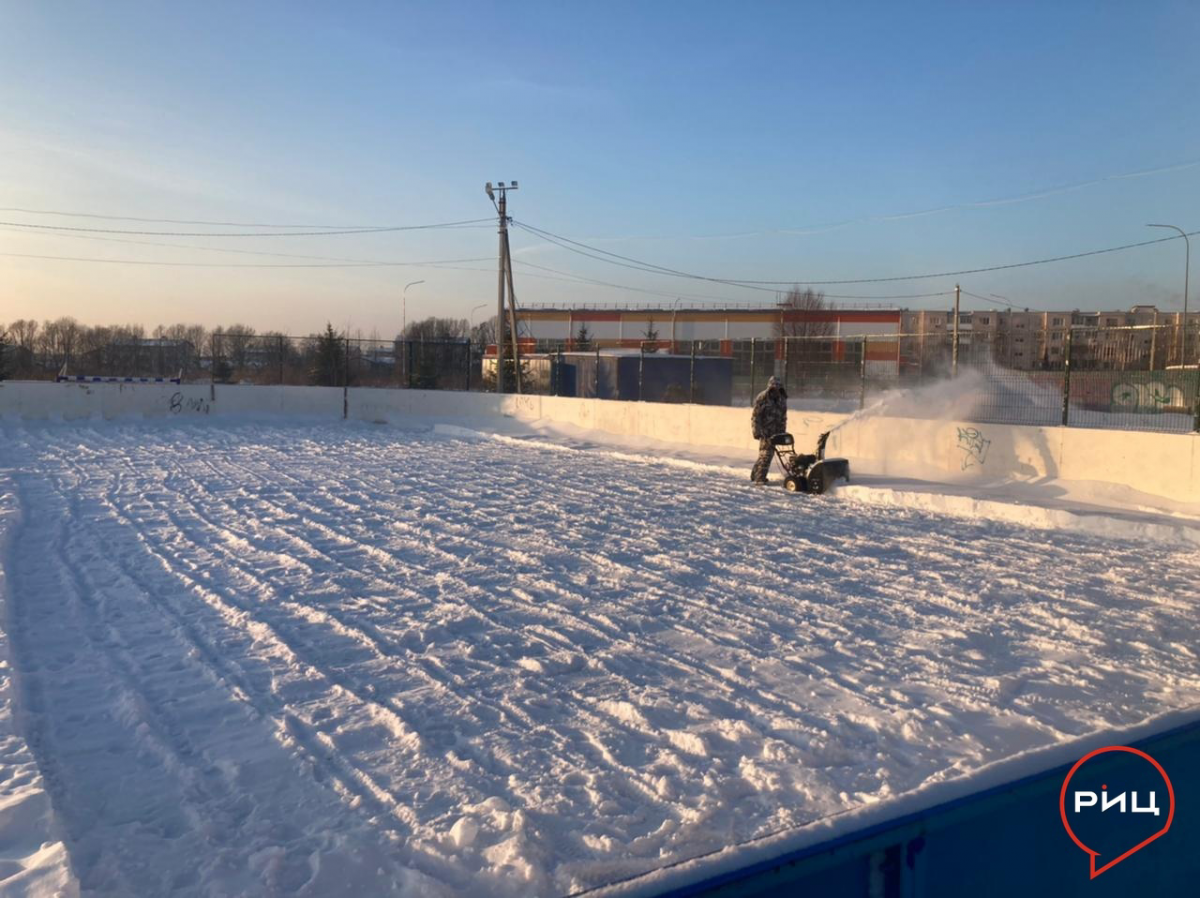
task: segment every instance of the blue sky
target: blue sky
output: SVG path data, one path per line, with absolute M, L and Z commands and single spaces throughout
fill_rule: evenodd
M 1200 5 L 1193 3 L 438 3 L 33 3 L 0 1 L 0 207 L 166 218 L 321 224 L 410 224 L 482 218 L 493 213 L 482 182 L 519 179 L 510 210 L 517 219 L 621 254 L 712 276 L 769 280 L 863 278 L 968 268 L 1076 252 L 1161 236 L 1143 223 L 1161 220 L 1200 230 L 1200 128 L 1194 96 L 1200 70 Z M 0 229 L 0 252 L 148 261 L 287 263 L 287 259 L 213 252 L 217 248 L 384 260 L 489 259 L 450 267 L 322 269 L 156 267 L 0 256 L 0 321 L 71 314 L 84 321 L 245 323 L 307 333 L 325 322 L 394 334 L 404 282 L 426 280 L 409 291 L 409 315 L 462 314 L 494 299 L 495 227 L 385 235 L 255 239 L 128 237 L 177 247 L 151 246 Z M 1120 307 L 1143 301 L 1179 307 L 1184 247 L 1177 242 L 1086 260 L 960 279 L 966 289 L 1033 307 Z M 655 291 L 753 301 L 769 294 L 610 267 L 514 232 L 516 258 L 562 271 Z M 638 293 L 546 279 L 524 264 L 517 269 L 518 296 L 526 302 L 629 300 Z M 952 278 L 828 289 L 859 295 L 937 292 L 954 286 Z M 5 212 L 2 220 L 137 229 L 137 224 Z M 1002 199 L 1096 181 L 1035 199 L 892 219 L 893 215 Z

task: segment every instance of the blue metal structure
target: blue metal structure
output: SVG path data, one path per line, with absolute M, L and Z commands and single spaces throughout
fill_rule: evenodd
M 1200 721 L 1130 744 L 1153 756 L 1167 771 L 1175 790 L 1175 815 L 1169 831 L 1137 853 L 1091 880 L 1088 855 L 1078 848 L 1065 831 L 1059 811 L 1060 792 L 1071 763 L 853 832 L 803 849 L 661 893 L 660 898 L 707 896 L 726 898 L 957 898 L 1032 898 L 1036 896 L 1104 898 L 1200 895 L 1200 725 Z M 1130 756 L 1105 754 L 1088 763 L 1090 774 L 1116 777 Z

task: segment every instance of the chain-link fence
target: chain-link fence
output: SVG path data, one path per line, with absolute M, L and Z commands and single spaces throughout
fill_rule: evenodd
M 586 347 L 558 341 L 521 340 L 520 381 L 524 393 L 643 401 L 747 406 L 772 374 L 783 379 L 793 408 L 849 413 L 879 402 L 891 402 L 890 414 L 954 417 L 982 422 L 1046 425 L 1056 424 L 1177 432 L 1200 430 L 1200 322 L 1185 335 L 1177 326 L 1096 327 L 1065 323 L 1062 327 L 1033 331 L 961 330 L 956 341 L 951 333 L 915 334 L 829 335 L 760 339 L 644 342 L 640 346 Z M 9 376 L 53 376 L 63 370 L 102 376 L 181 377 L 184 382 L 349 386 L 443 390 L 495 391 L 496 368 L 495 348 L 460 340 L 363 340 L 330 333 L 306 337 L 211 333 L 202 352 L 185 340 L 112 341 L 64 359 L 9 353 Z M 506 377 L 511 391 L 518 370 L 506 353 Z

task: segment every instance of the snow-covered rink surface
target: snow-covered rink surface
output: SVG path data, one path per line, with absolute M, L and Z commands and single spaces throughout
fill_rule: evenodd
M 0 434 L 4 606 L 17 731 L 39 769 L 82 891 L 98 895 L 384 894 L 563 895 L 583 890 L 965 774 L 1004 757 L 1200 703 L 1200 559 L 1194 545 L 1091 535 L 869 504 L 846 494 L 811 498 L 749 485 L 746 476 L 537 441 L 344 423 L 185 424 L 8 425 Z M 0 747 L 1 799 L 13 789 L 8 749 Z

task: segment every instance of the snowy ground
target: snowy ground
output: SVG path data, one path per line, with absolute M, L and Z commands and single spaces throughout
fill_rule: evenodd
M 716 848 L 963 775 L 1001 757 L 1200 703 L 1200 560 L 1194 542 L 1111 537 L 878 505 L 852 491 L 816 498 L 749 486 L 745 472 L 674 466 L 621 453 L 455 431 L 412 433 L 375 425 L 309 424 L 8 426 L 0 435 L 7 681 L 16 699 L 11 751 L 0 745 L 0 832 L 6 798 L 42 778 L 82 890 L 100 895 L 375 894 L 407 886 L 415 894 L 560 895 L 603 884 Z M 24 861 L 1 861 L 0 889 Z

